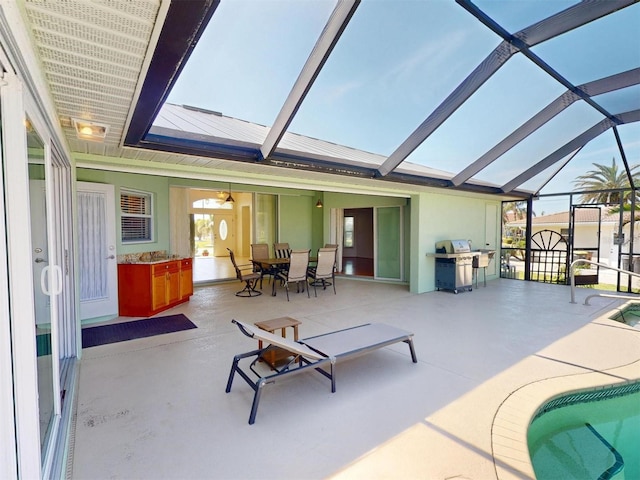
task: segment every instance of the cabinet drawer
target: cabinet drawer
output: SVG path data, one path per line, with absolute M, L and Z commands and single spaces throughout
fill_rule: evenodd
M 173 273 L 180 271 L 180 263 L 177 261 L 172 261 L 170 262 L 166 262 L 158 264 L 152 265 L 152 272 L 154 276 L 162 275 L 168 272 Z

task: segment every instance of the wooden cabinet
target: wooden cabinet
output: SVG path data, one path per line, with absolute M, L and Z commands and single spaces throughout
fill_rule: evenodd
M 181 299 L 180 292 L 180 280 L 181 274 L 179 261 L 172 261 L 151 265 L 153 290 L 152 297 L 152 310 L 156 311 L 166 306 L 175 304 Z
M 188 299 L 193 293 L 193 261 L 190 257 L 189 259 L 181 259 L 180 282 L 180 299 Z
M 182 259 L 156 263 L 118 264 L 119 316 L 142 316 L 147 317 L 189 300 L 189 296 L 193 293 L 192 264 L 192 259 Z

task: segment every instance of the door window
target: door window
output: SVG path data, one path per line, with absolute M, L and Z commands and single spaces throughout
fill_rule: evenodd
M 228 233 L 228 227 L 227 222 L 224 218 L 220 220 L 219 225 L 219 235 L 221 240 L 224 241 L 227 239 Z

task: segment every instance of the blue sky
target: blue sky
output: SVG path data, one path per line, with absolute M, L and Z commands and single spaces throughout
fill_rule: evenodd
M 500 39 L 452 0 L 363 0 L 290 126 L 290 131 L 389 156 L 413 131 L 499 43 Z M 272 124 L 333 9 L 336 2 L 327 0 L 223 0 L 168 99 L 172 103 L 193 105 L 264 125 Z M 518 54 L 507 62 L 487 83 L 409 157 L 410 161 L 453 172 L 462 170 L 566 89 Z M 533 51 L 571 82 L 577 85 L 640 66 L 640 3 L 537 46 Z M 500 185 L 603 118 L 586 105 L 574 105 L 477 176 Z M 564 0 L 479 0 L 475 4 L 513 33 L 573 4 Z M 561 175 L 544 190 L 571 190 L 575 172 L 585 173 L 594 162 L 610 164 L 611 158 L 621 159 L 612 134 L 607 134 L 584 149 Z M 635 87 L 603 99 L 615 112 L 640 108 L 640 87 Z M 640 164 L 640 131 L 636 125 L 620 127 L 629 163 Z

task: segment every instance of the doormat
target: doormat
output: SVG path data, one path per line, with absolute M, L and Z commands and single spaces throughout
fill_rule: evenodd
M 107 344 L 120 342 L 140 338 L 148 337 L 185 330 L 196 328 L 198 327 L 183 314 L 150 318 L 121 323 L 86 328 L 82 329 L 82 344 L 83 348 L 87 348 Z

